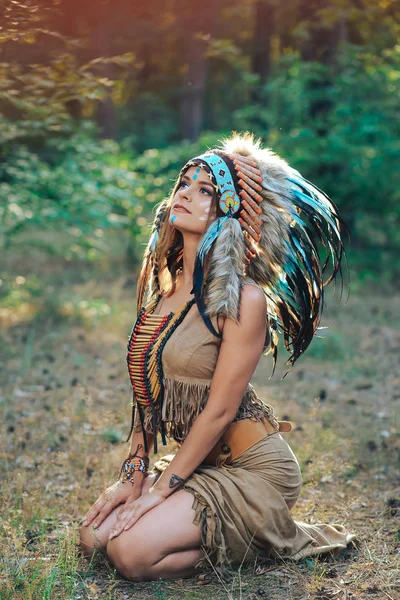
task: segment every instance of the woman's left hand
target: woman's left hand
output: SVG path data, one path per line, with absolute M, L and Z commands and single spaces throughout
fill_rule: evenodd
M 135 500 L 127 501 L 119 512 L 117 522 L 111 530 L 109 534 L 109 540 L 117 536 L 124 531 L 129 529 L 138 521 L 140 517 L 153 508 L 162 503 L 166 498 L 155 490 L 154 491 L 148 492 L 144 494 Z

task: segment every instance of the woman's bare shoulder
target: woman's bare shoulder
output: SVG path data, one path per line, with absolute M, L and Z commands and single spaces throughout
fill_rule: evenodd
M 265 312 L 266 302 L 266 297 L 264 292 L 260 286 L 255 282 L 248 278 L 243 281 L 241 288 L 241 312 L 243 309 L 248 310 L 257 310 L 262 308 Z
M 265 322 L 266 310 L 266 297 L 264 292 L 261 287 L 249 278 L 247 278 L 241 283 L 240 308 L 240 323 L 243 324 L 247 327 L 249 323 L 258 324 Z M 222 334 L 227 320 L 226 317 L 218 316 L 218 331 Z

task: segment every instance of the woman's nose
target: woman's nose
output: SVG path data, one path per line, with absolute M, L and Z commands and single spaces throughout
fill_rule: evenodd
M 181 189 L 181 195 L 186 201 L 191 202 L 192 200 L 191 195 L 191 191 L 190 186 L 184 187 L 186 188 Z

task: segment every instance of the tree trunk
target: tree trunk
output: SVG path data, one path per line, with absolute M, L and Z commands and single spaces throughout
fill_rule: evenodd
M 255 3 L 254 10 L 254 32 L 252 58 L 252 71 L 259 76 L 261 86 L 267 81 L 271 71 L 271 41 L 275 25 L 275 6 L 267 0 L 259 0 Z
M 181 108 L 181 126 L 183 139 L 196 140 L 199 136 L 202 128 L 204 100 L 206 80 L 206 68 L 205 45 L 203 41 L 197 40 L 192 38 L 187 48 L 187 66 L 183 84 L 183 90 Z
M 204 103 L 207 75 L 207 60 L 206 56 L 207 44 L 210 37 L 212 20 L 216 18 L 215 7 L 212 0 L 205 0 L 200 4 L 188 7 L 187 2 L 182 0 L 181 10 L 182 40 L 182 50 L 186 59 L 184 72 L 180 112 L 181 132 L 182 138 L 193 141 L 197 139 L 201 132 L 203 121 Z
M 110 40 L 110 24 L 112 21 L 113 8 L 110 0 L 98 1 L 96 17 L 92 31 L 92 50 L 94 58 L 104 57 L 108 59 L 112 54 Z M 116 113 L 114 103 L 109 92 L 106 97 L 98 103 L 96 114 L 96 120 L 100 130 L 100 136 L 105 139 L 115 139 L 117 127 L 116 122 Z M 99 76 L 106 78 L 112 81 L 114 74 L 113 64 L 110 63 L 99 66 Z
M 110 0 L 98 0 L 95 11 L 88 5 L 77 0 L 62 0 L 61 5 L 62 9 L 57 24 L 60 32 L 70 37 L 79 37 L 89 31 L 89 44 L 87 49 L 76 51 L 72 48 L 71 52 L 76 52 L 77 60 L 82 63 L 97 58 L 108 57 L 112 55 L 110 33 L 112 26 L 113 7 Z M 101 137 L 115 139 L 116 135 L 116 116 L 114 104 L 109 93 L 103 100 L 99 101 L 95 113 L 95 118 L 99 127 Z M 82 114 L 82 107 L 79 100 L 71 100 L 66 107 L 71 117 L 78 121 Z M 112 64 L 99 65 L 96 68 L 96 75 L 100 78 L 106 78 L 112 80 L 114 75 Z
M 347 40 L 347 24 L 345 19 L 340 16 L 334 25 L 329 28 L 325 27 L 320 21 L 319 10 L 325 8 L 329 5 L 330 0 L 302 0 L 300 4 L 300 18 L 309 22 L 308 39 L 303 42 L 300 49 L 302 59 L 306 61 L 317 61 L 327 65 L 333 65 L 336 60 L 339 43 Z
M 96 114 L 96 119 L 100 129 L 100 137 L 104 139 L 116 139 L 116 113 L 114 103 L 109 93 L 104 100 L 100 101 L 97 107 Z

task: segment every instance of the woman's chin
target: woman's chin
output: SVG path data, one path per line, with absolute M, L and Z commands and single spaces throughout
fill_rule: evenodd
M 171 215 L 169 221 L 171 225 L 182 233 L 201 235 L 204 233 L 205 227 L 205 223 L 199 222 L 194 224 L 192 219 L 186 217 L 191 216 L 183 213 Z

